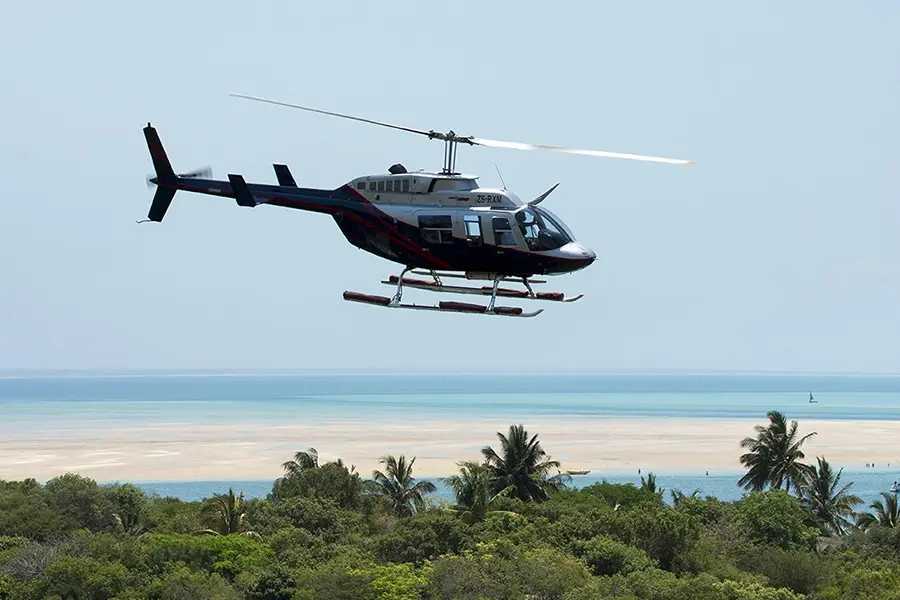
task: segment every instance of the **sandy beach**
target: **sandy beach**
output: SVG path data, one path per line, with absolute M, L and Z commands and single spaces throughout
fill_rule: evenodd
M 291 458 L 294 451 L 315 446 L 322 462 L 340 457 L 367 477 L 378 465 L 378 458 L 387 453 L 416 456 L 415 471 L 419 477 L 444 476 L 455 472 L 455 462 L 480 458 L 480 448 L 486 444 L 499 448 L 496 432 L 508 430 L 509 422 L 481 421 L 425 421 L 413 424 L 317 423 L 281 425 L 205 426 L 190 424 L 157 427 L 53 429 L 0 440 L 0 478 L 16 480 L 31 477 L 42 481 L 66 472 L 76 472 L 100 481 L 180 481 L 273 479 L 281 475 L 281 463 Z M 740 439 L 751 434 L 759 420 L 663 419 L 565 419 L 531 420 L 524 423 L 530 434 L 536 433 L 550 456 L 561 461 L 563 469 L 591 469 L 594 474 L 646 471 L 687 474 L 708 470 L 717 474 L 739 471 Z M 833 464 L 850 469 L 862 468 L 867 462 L 900 464 L 896 441 L 900 435 L 900 421 L 811 421 L 800 421 L 800 433 L 818 432 L 804 447 L 809 462 L 823 453 Z

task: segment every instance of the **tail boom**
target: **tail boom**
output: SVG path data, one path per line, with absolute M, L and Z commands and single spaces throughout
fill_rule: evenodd
M 276 165 L 276 171 L 280 185 L 256 184 L 247 183 L 241 175 L 229 174 L 228 181 L 181 176 L 175 173 L 155 128 L 149 122 L 143 130 L 156 174 L 149 181 L 157 186 L 147 218 L 151 221 L 161 222 L 178 190 L 209 195 L 233 198 L 239 206 L 252 208 L 261 204 L 266 204 L 334 215 L 359 206 L 359 199 L 345 191 L 344 186 L 333 190 L 328 190 L 297 187 L 286 166 Z

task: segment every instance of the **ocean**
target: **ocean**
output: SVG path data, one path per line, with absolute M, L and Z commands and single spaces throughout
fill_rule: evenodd
M 178 424 L 273 424 L 299 419 L 366 421 L 377 427 L 379 422 L 496 417 L 519 423 L 529 418 L 632 417 L 711 419 L 756 419 L 763 423 L 767 410 L 780 409 L 792 420 L 900 420 L 900 376 L 756 374 L 499 374 L 236 374 L 210 373 L 49 375 L 8 373 L 0 376 L 0 434 L 3 440 L 46 439 L 56 429 Z M 272 481 L 138 482 L 145 489 L 185 499 L 198 499 L 233 487 L 251 497 L 265 497 Z M 672 472 L 659 475 L 658 486 L 690 492 L 696 488 L 726 500 L 741 497 L 734 473 L 705 475 Z M 844 472 L 843 481 L 855 481 L 854 490 L 869 501 L 900 478 L 900 450 L 895 464 Z M 600 481 L 641 483 L 638 474 L 592 473 L 572 480 L 578 486 Z M 446 486 L 439 485 L 438 497 L 448 497 Z M 811 392 L 818 402 L 807 402 Z

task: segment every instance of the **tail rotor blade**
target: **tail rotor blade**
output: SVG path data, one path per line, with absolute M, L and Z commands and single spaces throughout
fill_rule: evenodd
M 211 167 L 207 166 L 191 171 L 177 174 L 178 177 L 183 178 L 192 178 L 190 179 L 200 178 L 207 179 L 212 178 L 213 174 Z M 147 175 L 146 182 L 148 189 L 157 185 L 156 181 L 157 177 L 154 173 L 151 175 Z
M 189 172 L 183 173 L 178 174 L 179 177 L 186 178 L 212 178 L 212 171 L 211 167 L 207 166 Z

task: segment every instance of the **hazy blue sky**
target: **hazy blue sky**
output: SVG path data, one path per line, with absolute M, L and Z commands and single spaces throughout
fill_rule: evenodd
M 900 372 L 900 40 L 897 2 L 538 2 L 534 1 L 258 2 L 5 2 L 0 5 L 0 203 L 0 368 L 379 368 L 404 369 L 734 369 Z M 240 209 L 231 201 L 179 193 L 163 224 L 134 224 L 146 214 L 152 194 L 144 180 L 152 170 L 141 127 L 153 121 L 177 171 L 210 165 L 218 178 L 237 171 L 251 181 L 274 182 L 271 162 L 289 163 L 301 185 L 331 187 L 402 161 L 408 168 L 440 168 L 443 146 L 408 134 L 228 97 L 229 91 L 258 95 L 405 124 L 500 139 L 695 159 L 692 167 L 482 148 L 461 149 L 457 166 L 497 186 L 496 161 L 509 187 L 528 199 L 561 181 L 547 203 L 599 257 L 592 268 L 558 279 L 552 287 L 587 296 L 573 305 L 546 305 L 544 315 L 524 320 L 386 310 L 342 301 L 344 289 L 390 294 L 379 279 L 397 271 L 393 265 L 349 246 L 330 217 L 270 207 Z M 433 293 L 408 291 L 405 300 L 437 301 Z

